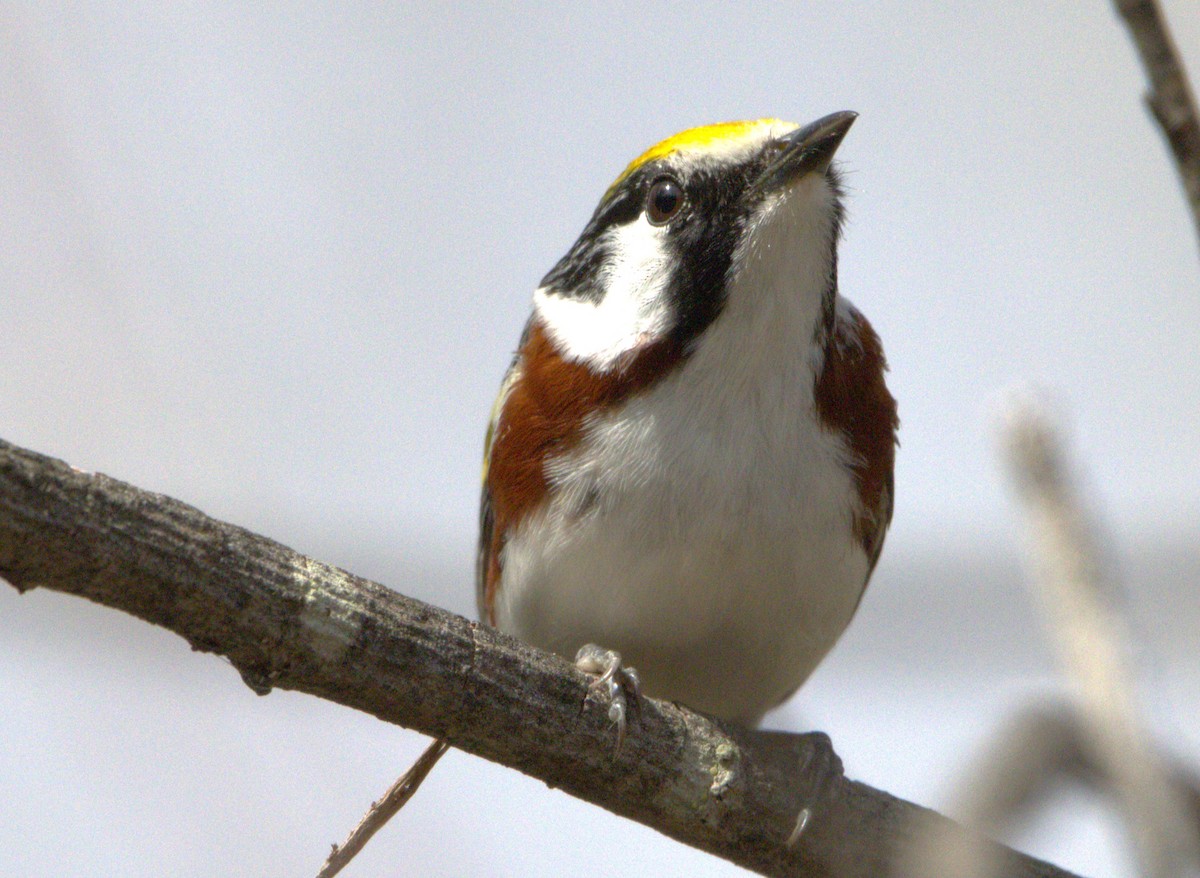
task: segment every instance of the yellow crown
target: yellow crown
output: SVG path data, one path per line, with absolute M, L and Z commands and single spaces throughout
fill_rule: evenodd
M 652 146 L 632 161 L 609 187 L 606 197 L 638 169 L 648 163 L 675 153 L 709 149 L 718 144 L 727 145 L 753 139 L 766 127 L 794 127 L 778 119 L 769 118 L 765 119 L 719 123 L 686 129 Z

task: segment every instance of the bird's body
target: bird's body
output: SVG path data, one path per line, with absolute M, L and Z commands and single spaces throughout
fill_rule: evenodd
M 858 606 L 890 519 L 896 407 L 883 382 L 883 350 L 865 318 L 836 292 L 836 248 L 841 216 L 839 188 L 828 162 L 854 116 L 844 113 L 802 129 L 772 120 L 693 129 L 659 145 L 634 162 L 610 189 L 580 240 L 535 293 L 534 311 L 496 407 L 487 449 L 479 572 L 480 609 L 486 622 L 567 657 L 589 642 L 617 650 L 641 672 L 644 691 L 722 717 L 753 723 L 800 685 L 835 642 Z

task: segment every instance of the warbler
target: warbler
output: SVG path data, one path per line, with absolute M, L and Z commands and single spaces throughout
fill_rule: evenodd
M 880 554 L 892 515 L 897 408 L 884 380 L 886 365 L 879 337 L 860 311 L 838 292 L 837 271 L 844 196 L 832 158 L 857 115 L 840 111 L 802 127 L 771 118 L 688 129 L 657 144 L 630 163 L 609 187 L 577 241 L 544 278 L 492 414 L 486 442 L 477 579 L 480 618 L 537 646 L 574 658 L 606 689 L 611 715 L 624 734 L 626 674 L 635 665 L 643 692 L 725 719 L 753 725 L 803 683 L 851 621 Z
M 716 717 L 752 725 L 804 683 L 850 622 L 876 564 L 892 517 L 897 408 L 883 378 L 887 368 L 879 338 L 865 317 L 838 291 L 837 270 L 843 194 L 833 157 L 857 116 L 840 111 L 802 127 L 771 118 L 688 129 L 653 146 L 627 166 L 606 191 L 581 236 L 535 290 L 530 316 L 493 408 L 485 445 L 477 572 L 478 608 L 484 622 L 566 657 L 596 677 L 591 687 L 607 702 L 619 746 L 626 735 L 629 691 L 672 700 Z M 371 809 L 343 848 L 354 852 L 394 813 L 391 792 Z M 420 762 L 423 777 L 449 746 L 437 739 Z M 803 807 L 793 836 L 804 830 L 812 811 Z

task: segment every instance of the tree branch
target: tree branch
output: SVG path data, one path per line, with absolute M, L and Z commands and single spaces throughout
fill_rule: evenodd
M 1064 448 L 1044 405 L 1017 397 L 1009 406 L 1003 436 L 1008 466 L 1025 514 L 1036 588 L 1067 678 L 1072 685 L 1079 726 L 1090 759 L 1101 771 L 1125 816 L 1142 874 L 1154 878 L 1188 874 L 1200 866 L 1200 842 L 1180 788 L 1172 780 L 1139 721 L 1130 671 L 1126 662 L 1130 641 L 1112 583 L 1102 572 L 1099 541 L 1075 482 Z
M 764 874 L 844 878 L 888 875 L 912 837 L 939 823 L 955 834 L 967 833 L 939 815 L 844 777 L 826 736 L 755 732 L 718 723 L 676 705 L 645 699 L 634 716 L 629 736 L 617 757 L 605 711 L 586 709 L 589 678 L 562 660 L 500 633 L 309 558 L 238 527 L 209 518 L 190 506 L 0 441 L 0 575 L 22 591 L 42 587 L 84 597 L 177 632 L 197 650 L 224 654 L 254 691 L 265 694 L 275 687 L 307 692 L 449 741 L 455 747 L 514 768 L 674 838 Z M 987 842 L 1009 876 L 1070 876 L 1064 870 Z M 787 845 L 798 815 L 807 806 L 813 818 L 794 845 Z
M 410 800 L 426 777 L 449 747 L 444 739 L 436 739 L 421 755 L 409 770 L 394 782 L 381 800 L 374 802 L 343 844 L 333 846 L 331 852 L 315 878 L 332 878 L 348 865 L 374 835 L 380 829 Z
M 1200 126 L 1194 97 L 1191 92 L 1183 65 L 1156 0 L 1115 0 L 1116 8 L 1125 21 L 1152 84 L 1145 100 L 1161 128 L 1174 156 L 1198 233 L 1200 235 Z

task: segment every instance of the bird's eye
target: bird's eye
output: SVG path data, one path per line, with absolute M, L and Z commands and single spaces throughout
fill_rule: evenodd
M 683 190 L 673 178 L 665 177 L 657 180 L 652 184 L 648 192 L 646 203 L 646 214 L 650 222 L 655 225 L 664 225 L 678 213 L 684 202 Z

